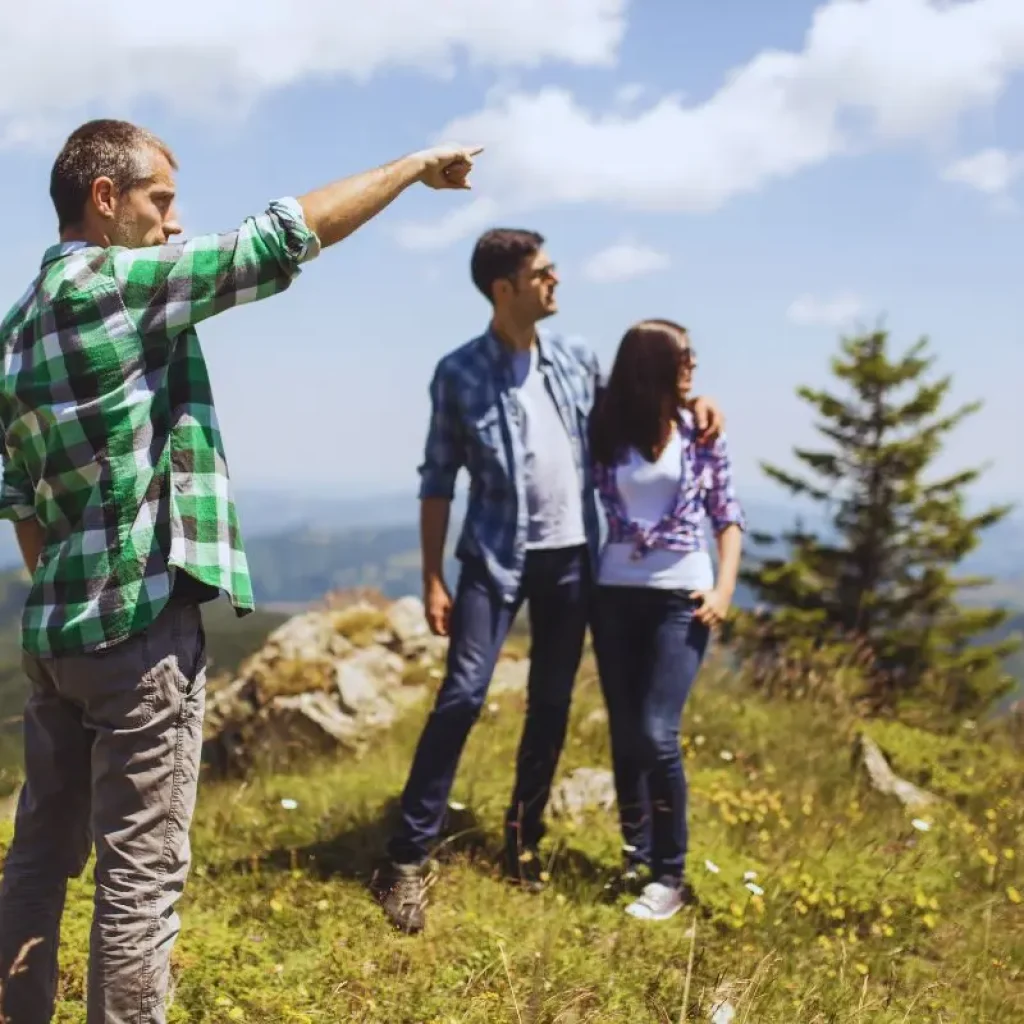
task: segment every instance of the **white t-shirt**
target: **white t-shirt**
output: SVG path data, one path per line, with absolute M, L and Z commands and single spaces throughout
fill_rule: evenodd
M 683 552 L 654 548 L 637 559 L 634 545 L 630 543 L 607 543 L 602 551 L 599 584 L 607 586 L 649 587 L 659 589 L 705 590 L 714 587 L 714 576 L 710 554 L 706 551 Z M 670 511 L 677 498 L 682 478 L 683 438 L 678 430 L 674 430 L 664 450 L 656 461 L 650 462 L 632 448 L 626 461 L 616 468 L 616 483 L 628 517 L 644 528 L 651 528 Z
M 522 437 L 524 449 L 524 472 L 529 521 L 527 540 L 527 549 L 552 549 L 579 546 L 586 542 L 582 497 L 582 487 L 572 442 L 538 364 L 538 350 L 534 345 L 528 352 L 517 353 L 513 360 L 513 372 L 517 387 L 516 395 L 522 412 Z

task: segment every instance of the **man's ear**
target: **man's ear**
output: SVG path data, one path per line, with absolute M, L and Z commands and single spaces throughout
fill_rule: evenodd
M 90 191 L 90 197 L 93 205 L 99 214 L 106 219 L 113 219 L 115 212 L 115 204 L 117 192 L 113 182 L 109 177 L 101 176 L 93 181 Z
M 510 281 L 504 278 L 495 281 L 491 288 L 491 297 L 493 305 L 497 305 L 499 299 L 506 300 L 515 291 Z

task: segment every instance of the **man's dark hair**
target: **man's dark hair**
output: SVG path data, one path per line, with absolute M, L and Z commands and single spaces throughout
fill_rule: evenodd
M 485 232 L 477 241 L 471 259 L 471 274 L 474 284 L 489 301 L 493 301 L 493 287 L 496 281 L 513 277 L 526 259 L 536 254 L 545 240 L 538 232 L 518 229 L 497 228 Z
M 154 149 L 164 155 L 176 170 L 177 164 L 169 147 L 152 133 L 128 122 L 108 118 L 86 122 L 69 136 L 55 162 L 51 171 L 50 194 L 57 214 L 59 230 L 78 224 L 82 219 L 93 183 L 99 177 L 109 177 L 120 193 L 145 182 L 149 178 L 144 155 L 147 149 Z

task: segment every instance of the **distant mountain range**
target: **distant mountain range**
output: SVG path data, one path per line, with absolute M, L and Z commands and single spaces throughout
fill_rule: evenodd
M 418 503 L 412 492 L 350 497 L 306 495 L 284 490 L 240 488 L 237 499 L 240 519 L 253 574 L 257 599 L 262 603 L 291 605 L 317 599 L 329 590 L 357 586 L 377 586 L 390 597 L 420 592 Z M 1014 605 L 1024 592 L 1024 512 L 1019 511 L 989 531 L 980 550 L 965 561 L 964 572 L 995 576 L 999 582 L 984 598 Z M 789 528 L 802 513 L 806 527 L 814 526 L 814 509 L 793 502 L 746 501 L 745 508 L 752 530 L 774 534 Z M 0 569 L 18 565 L 20 560 L 12 528 L 0 526 Z M 452 546 L 464 511 L 466 497 L 460 493 L 453 508 Z

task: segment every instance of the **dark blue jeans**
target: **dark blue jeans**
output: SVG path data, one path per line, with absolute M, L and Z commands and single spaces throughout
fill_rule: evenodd
M 389 846 L 389 855 L 396 864 L 423 863 L 442 828 L 450 792 L 466 739 L 484 704 L 495 665 L 511 625 L 523 601 L 527 601 L 531 633 L 531 657 L 526 718 L 518 754 L 515 784 L 506 819 L 507 849 L 533 848 L 543 836 L 543 815 L 564 742 L 574 681 L 578 670 L 588 619 L 591 577 L 588 550 L 583 548 L 529 551 L 519 594 L 511 605 L 502 601 L 484 565 L 469 559 L 462 566 L 451 618 L 447 673 L 421 737 L 401 800 L 401 823 Z
M 679 741 L 681 714 L 705 653 L 710 630 L 694 618 L 696 603 L 688 592 L 611 586 L 597 588 L 593 628 L 600 680 L 609 715 L 613 765 L 622 833 L 631 864 L 649 866 L 656 880 L 678 885 L 683 878 L 687 845 L 687 788 Z

